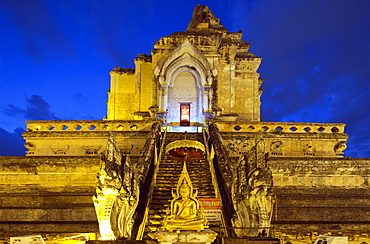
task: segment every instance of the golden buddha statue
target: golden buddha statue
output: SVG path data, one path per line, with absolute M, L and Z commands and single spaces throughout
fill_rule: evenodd
M 173 199 L 171 202 L 171 207 L 170 214 L 167 216 L 165 218 L 163 227 L 171 232 L 174 230 L 178 231 L 183 230 L 195 230 L 199 232 L 205 228 L 209 228 L 206 225 L 206 220 L 203 215 L 203 213 L 200 209 L 198 200 L 196 198 L 197 194 L 197 190 L 194 191 L 191 181 L 186 168 L 186 164 L 184 163 L 183 170 L 178 182 L 177 186 L 176 191 L 172 190 Z

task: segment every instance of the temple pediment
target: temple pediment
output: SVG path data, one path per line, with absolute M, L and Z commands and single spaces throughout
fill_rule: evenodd
M 162 65 L 162 66 L 161 70 L 159 74 L 161 75 L 165 75 L 165 74 L 171 67 L 176 66 L 175 63 L 180 62 L 184 59 L 187 59 L 187 62 L 183 62 L 182 66 L 183 65 L 191 66 L 193 62 L 197 63 L 198 69 L 203 69 L 206 74 L 209 75 L 210 73 L 210 67 L 209 63 L 207 59 L 197 47 L 192 44 L 189 40 L 190 39 L 185 38 L 185 40 L 174 50 L 172 52 L 165 60 Z

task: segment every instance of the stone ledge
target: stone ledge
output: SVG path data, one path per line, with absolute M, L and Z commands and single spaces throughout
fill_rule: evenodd
M 221 132 L 256 132 L 263 131 L 261 132 L 292 133 L 315 133 L 319 134 L 334 133 L 344 133 L 345 124 L 341 123 L 314 123 L 292 122 L 255 122 L 233 121 L 227 122 L 225 121 L 221 122 L 213 121 L 209 121 L 216 124 Z
M 54 132 L 57 131 L 106 131 L 150 131 L 152 125 L 158 121 L 154 120 L 41 120 L 37 121 L 26 121 L 27 127 L 27 132 L 50 131 Z

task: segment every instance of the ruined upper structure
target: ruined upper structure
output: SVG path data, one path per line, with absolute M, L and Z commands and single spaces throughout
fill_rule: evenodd
M 137 120 L 151 118 L 161 118 L 171 125 L 180 125 L 181 121 L 188 120 L 189 124 L 197 123 L 204 124 L 204 119 L 215 118 L 225 121 L 235 120 L 240 121 L 260 121 L 260 99 L 262 91 L 260 87 L 262 83 L 257 70 L 261 62 L 260 58 L 249 52 L 250 43 L 246 43 L 242 38 L 242 32 L 229 32 L 212 13 L 207 6 L 196 5 L 193 16 L 186 31 L 173 33 L 156 41 L 150 55 L 139 55 L 135 60 L 135 70 L 116 68 L 110 72 L 111 78 L 111 88 L 109 92 L 107 120 Z

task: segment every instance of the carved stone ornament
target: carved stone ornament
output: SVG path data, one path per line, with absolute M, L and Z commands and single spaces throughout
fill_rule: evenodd
M 275 141 L 271 143 L 270 149 L 273 151 L 281 151 L 283 147 L 283 142 L 281 141 Z
M 36 146 L 32 143 L 31 142 L 27 142 L 23 145 L 29 150 L 35 150 Z
M 154 70 L 154 75 L 157 76 L 160 74 L 160 69 L 158 65 L 157 64 Z
M 268 236 L 271 224 L 272 213 L 274 200 L 274 196 L 272 193 L 272 172 L 267 166 L 265 155 L 265 146 L 262 138 L 262 134 L 258 133 L 255 139 L 255 145 L 246 153 L 241 156 L 237 162 L 232 162 L 229 156 L 225 145 L 216 124 L 211 124 L 209 127 L 212 142 L 215 148 L 218 164 L 223 178 L 225 182 L 225 193 L 229 195 L 224 197 L 228 200 L 225 205 L 230 203 L 229 208 L 234 210 L 229 214 L 232 214 L 230 221 L 235 235 L 239 237 L 247 237 Z
M 84 150 L 86 155 L 96 155 L 98 154 L 101 147 L 102 146 L 82 146 L 82 147 Z
M 212 72 L 213 76 L 217 76 L 218 74 L 218 70 L 215 65 L 212 70 Z
M 52 144 L 51 146 L 50 144 L 50 149 L 52 150 L 54 154 L 66 154 L 67 150 L 71 147 L 67 144 L 62 145 L 60 144 Z
M 165 78 L 162 74 L 161 76 L 159 76 L 158 80 L 161 84 L 165 82 Z
M 256 144 L 248 153 L 240 157 L 239 161 L 234 169 L 234 176 L 232 186 L 232 198 L 236 214 L 232 220 L 234 227 L 237 227 L 235 232 L 238 237 L 253 236 L 268 236 L 271 225 L 272 212 L 273 208 L 273 196 L 271 192 L 272 188 L 272 173 L 266 165 L 264 154 L 265 150 L 264 143 L 260 134 L 256 138 Z
M 208 86 L 212 86 L 213 81 L 213 77 L 212 76 L 208 76 L 207 79 L 207 84 Z
M 111 133 L 108 141 L 105 154 L 102 155 L 102 164 L 101 169 L 98 175 L 98 180 L 96 194 L 93 199 L 98 220 L 101 238 L 103 240 L 114 240 L 121 237 L 130 238 L 133 224 L 133 217 L 138 201 L 139 193 L 132 169 L 132 165 L 128 155 L 123 155 L 118 148 L 114 137 Z
M 143 184 L 146 178 L 148 170 L 152 161 L 160 135 L 161 128 L 160 123 L 154 123 L 148 136 L 142 151 L 140 157 L 136 163 L 132 163 L 128 155 L 121 152 L 115 139 L 112 133 L 110 133 L 105 152 L 101 157 L 102 161 L 101 169 L 98 175 L 98 179 L 96 193 L 93 199 L 97 217 L 99 223 L 100 237 L 101 240 L 114 240 L 124 238 L 130 239 L 135 238 L 134 224 L 136 220 L 135 215 L 139 200 L 140 194 L 140 188 Z
M 341 141 L 337 143 L 334 147 L 334 151 L 338 154 L 343 154 L 343 151 L 347 148 L 346 141 Z

